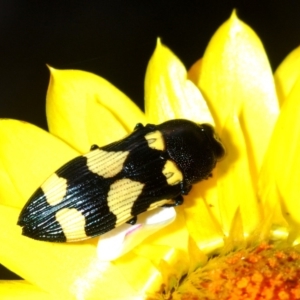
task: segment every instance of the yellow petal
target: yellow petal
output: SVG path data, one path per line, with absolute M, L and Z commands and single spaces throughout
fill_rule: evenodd
M 191 66 L 191 67 L 188 72 L 188 78 L 193 82 L 196 84 L 199 82 L 201 76 L 202 58 L 198 60 Z
M 128 254 L 116 260 L 114 264 L 118 269 L 124 277 L 136 291 L 139 291 L 141 295 L 147 293 L 156 291 L 160 287 L 161 281 L 161 275 L 157 268 L 154 267 L 154 266 L 148 258 L 137 256 L 133 253 L 128 253 Z
M 229 234 L 234 217 L 239 209 L 246 235 L 251 232 L 261 223 L 261 209 L 255 193 L 256 182 L 262 161 L 278 112 L 278 106 L 272 74 L 264 49 L 258 37 L 247 25 L 238 20 L 234 12 L 229 20 L 220 27 L 212 38 L 208 46 L 198 69 L 200 73 L 198 84 L 208 102 L 217 124 L 217 129 L 226 148 L 227 156 L 218 164 L 216 172 L 218 179 L 218 201 L 216 205 L 216 198 L 209 195 L 205 198 L 216 220 L 220 222 L 225 234 Z
M 261 208 L 256 195 L 255 190 L 256 182 L 253 182 L 253 177 L 251 177 L 251 165 L 248 157 L 247 144 L 243 135 L 239 121 L 236 115 L 234 114 L 228 118 L 223 130 L 222 135 L 223 141 L 227 150 L 227 156 L 217 165 L 218 185 L 219 212 L 220 214 L 219 219 L 226 234 L 229 234 L 232 223 L 237 212 L 239 209 L 243 221 L 244 231 L 246 235 L 252 232 L 261 223 Z
M 21 236 L 21 229 L 15 224 L 19 214 L 19 210 L 0 205 L 0 226 L 6 230 L 0 230 L 0 262 L 11 270 L 32 283 L 36 285 L 43 290 L 57 297 L 57 299 L 99 299 L 99 295 L 104 299 L 135 299 L 141 293 L 132 287 L 117 266 L 109 262 L 102 262 L 98 260 L 96 250 L 95 241 L 91 240 L 80 243 L 68 243 L 57 244 L 37 241 Z M 139 265 L 140 272 L 148 272 L 147 266 Z M 133 275 L 136 270 L 132 267 Z M 130 261 L 128 267 L 131 268 Z
M 106 80 L 100 77 L 88 72 L 72 70 L 56 70 L 51 67 L 51 77 L 47 97 L 47 117 L 49 129 L 51 133 L 59 137 L 82 153 L 88 152 L 92 144 L 96 144 L 102 146 L 121 138 L 133 129 L 137 122 L 145 123 L 145 119 L 144 115 L 134 103 L 129 100 L 126 96 Z
M 234 11 L 229 20 L 224 23 L 217 31 L 211 39 L 203 57 L 201 69 L 201 75 L 198 84 L 208 102 L 218 127 L 222 130 L 231 112 L 235 111 L 241 124 L 246 140 L 250 160 L 254 165 L 254 171 L 256 176 L 261 165 L 278 113 L 278 104 L 271 69 L 265 52 L 262 43 L 252 29 L 242 22 L 237 18 Z M 232 134 L 234 140 L 234 131 Z
M 0 119 L 0 138 L 1 142 L 0 147 L 0 203 L 17 207 L 22 207 L 26 201 L 38 187 L 42 184 L 44 180 L 63 164 L 78 155 L 76 151 L 60 140 L 41 129 L 29 123 L 8 119 Z
M 148 243 L 142 243 L 142 244 L 138 246 L 134 249 L 134 253 L 138 254 L 140 256 L 148 258 L 157 267 L 159 266 L 162 259 L 170 264 L 175 264 L 180 260 L 187 260 L 188 258 L 186 251 L 187 250 L 183 251 L 170 246 L 164 245 L 159 245 Z
M 199 183 L 193 187 L 188 197 L 185 197 L 184 208 L 186 219 L 186 224 L 190 235 L 196 243 L 199 248 L 206 253 L 209 253 L 217 248 L 221 247 L 223 244 L 223 239 L 224 235 L 220 225 L 221 221 L 219 217 L 218 196 L 216 186 L 216 177 L 214 172 L 213 178 L 207 181 Z
M 187 72 L 185 68 L 178 58 L 166 47 L 160 43 L 159 39 L 156 48 L 152 57 L 149 62 L 147 69 L 145 81 L 145 109 L 148 122 L 155 123 L 160 123 L 169 119 L 184 118 L 201 123 L 209 123 L 214 124 L 206 103 L 197 87 L 187 78 Z
M 0 290 L 1 300 L 22 300 L 26 299 L 35 300 L 53 300 L 57 299 L 53 296 L 43 291 L 37 287 L 23 280 L 9 280 L 7 281 L 0 281 Z
M 195 242 L 191 237 L 189 240 L 189 256 L 190 260 L 189 269 L 189 274 L 198 268 L 205 265 L 207 263 L 208 259 L 208 257 L 200 250 Z
M 271 207 L 275 206 L 276 202 L 281 203 L 281 208 L 283 216 L 292 227 L 297 226 L 299 236 L 300 220 L 299 184 L 300 172 L 300 112 L 299 108 L 300 88 L 300 80 L 298 79 L 285 102 L 283 103 L 280 115 L 273 134 L 263 167 L 260 178 L 259 192 L 264 202 L 264 207 Z M 280 212 L 277 208 L 275 219 L 278 225 L 281 223 Z
M 149 237 L 144 243 L 149 243 L 157 245 L 163 245 L 177 249 L 187 252 L 189 233 L 185 225 L 185 219 L 184 214 L 181 207 L 177 207 L 176 210 L 177 213 L 176 220 L 156 233 Z
M 274 76 L 278 96 L 281 106 L 285 100 L 288 96 L 294 85 L 300 75 L 300 45 L 290 53 L 283 61 L 279 66 L 276 71 Z

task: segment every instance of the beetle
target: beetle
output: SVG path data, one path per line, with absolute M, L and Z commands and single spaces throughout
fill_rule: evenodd
M 149 124 L 145 125 L 137 124 L 133 132 L 126 137 L 103 147 L 93 145 L 90 152 L 84 155 L 76 157 L 61 167 L 38 188 L 25 205 L 20 214 L 18 223 L 22 228 L 22 234 L 34 239 L 55 242 L 70 242 L 82 240 L 103 234 L 124 223 L 134 224 L 138 214 L 159 207 L 169 207 L 183 204 L 183 196 L 188 194 L 193 184 L 209 177 L 218 160 L 224 156 L 224 149 L 212 126 L 207 124 L 199 124 L 183 119 L 176 119 L 167 121 L 158 125 Z

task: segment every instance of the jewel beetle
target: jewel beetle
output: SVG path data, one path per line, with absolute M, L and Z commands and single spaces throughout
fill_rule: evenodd
M 193 184 L 209 177 L 218 160 L 224 156 L 224 149 L 212 126 L 205 124 L 197 124 L 191 121 L 183 119 L 174 119 L 158 125 L 149 124 L 145 125 L 137 124 L 133 132 L 125 138 L 102 147 L 93 145 L 87 154 L 77 157 L 66 163 L 53 174 L 35 191 L 22 210 L 17 223 L 22 227 L 22 234 L 34 239 L 55 242 L 70 242 L 82 240 L 103 234 L 124 223 L 135 224 L 137 214 L 163 206 L 165 207 L 181 205 L 183 201 L 183 196 L 188 194 Z

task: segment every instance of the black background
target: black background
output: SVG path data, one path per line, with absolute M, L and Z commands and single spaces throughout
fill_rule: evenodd
M 147 63 L 155 47 L 157 37 L 161 37 L 163 42 L 174 51 L 188 68 L 202 55 L 211 36 L 222 23 L 229 18 L 233 8 L 237 8 L 238 16 L 255 30 L 263 42 L 274 70 L 286 55 L 300 44 L 300 1 L 266 1 L 262 0 L 234 1 L 219 0 L 161 1 L 129 1 L 102 0 L 94 1 L 50 1 L 0 0 L 0 117 L 22 119 L 47 129 L 45 114 L 45 98 L 49 76 L 46 64 L 59 68 L 79 69 L 93 72 L 106 78 L 125 93 L 143 109 L 143 82 Z M 0 278 L 16 278 L 0 267 Z

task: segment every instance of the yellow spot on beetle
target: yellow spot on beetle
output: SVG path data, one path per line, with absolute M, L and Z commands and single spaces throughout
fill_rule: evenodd
M 126 178 L 118 180 L 111 185 L 108 194 L 107 200 L 110 211 L 115 215 L 117 219 L 116 222 L 116 226 L 124 223 L 132 218 L 131 211 L 133 205 L 135 201 L 142 192 L 144 184 Z
M 60 203 L 63 199 L 67 192 L 67 180 L 61 177 L 60 177 L 55 173 L 54 173 L 42 184 L 41 188 L 46 196 L 46 201 L 47 201 L 49 205 L 53 206 Z
M 130 151 L 105 151 L 100 149 L 96 149 L 84 155 L 87 159 L 87 165 L 90 171 L 99 175 L 105 178 L 109 178 L 113 177 L 119 173 L 122 169 L 125 161 Z
M 60 225 L 67 240 L 68 241 L 73 241 L 85 239 L 87 238 L 87 236 L 85 232 L 85 218 L 83 214 L 81 212 L 74 208 L 69 209 L 67 208 L 63 208 L 56 213 L 56 220 Z
M 167 183 L 170 185 L 175 185 L 179 183 L 183 180 L 183 176 L 181 171 L 178 168 L 175 162 L 171 161 L 172 160 L 167 160 L 162 171 L 167 180 Z
M 164 139 L 161 132 L 157 130 L 158 131 L 151 132 L 145 135 L 145 139 L 147 140 L 148 144 L 149 147 L 153 149 L 164 151 L 165 149 L 165 144 Z

